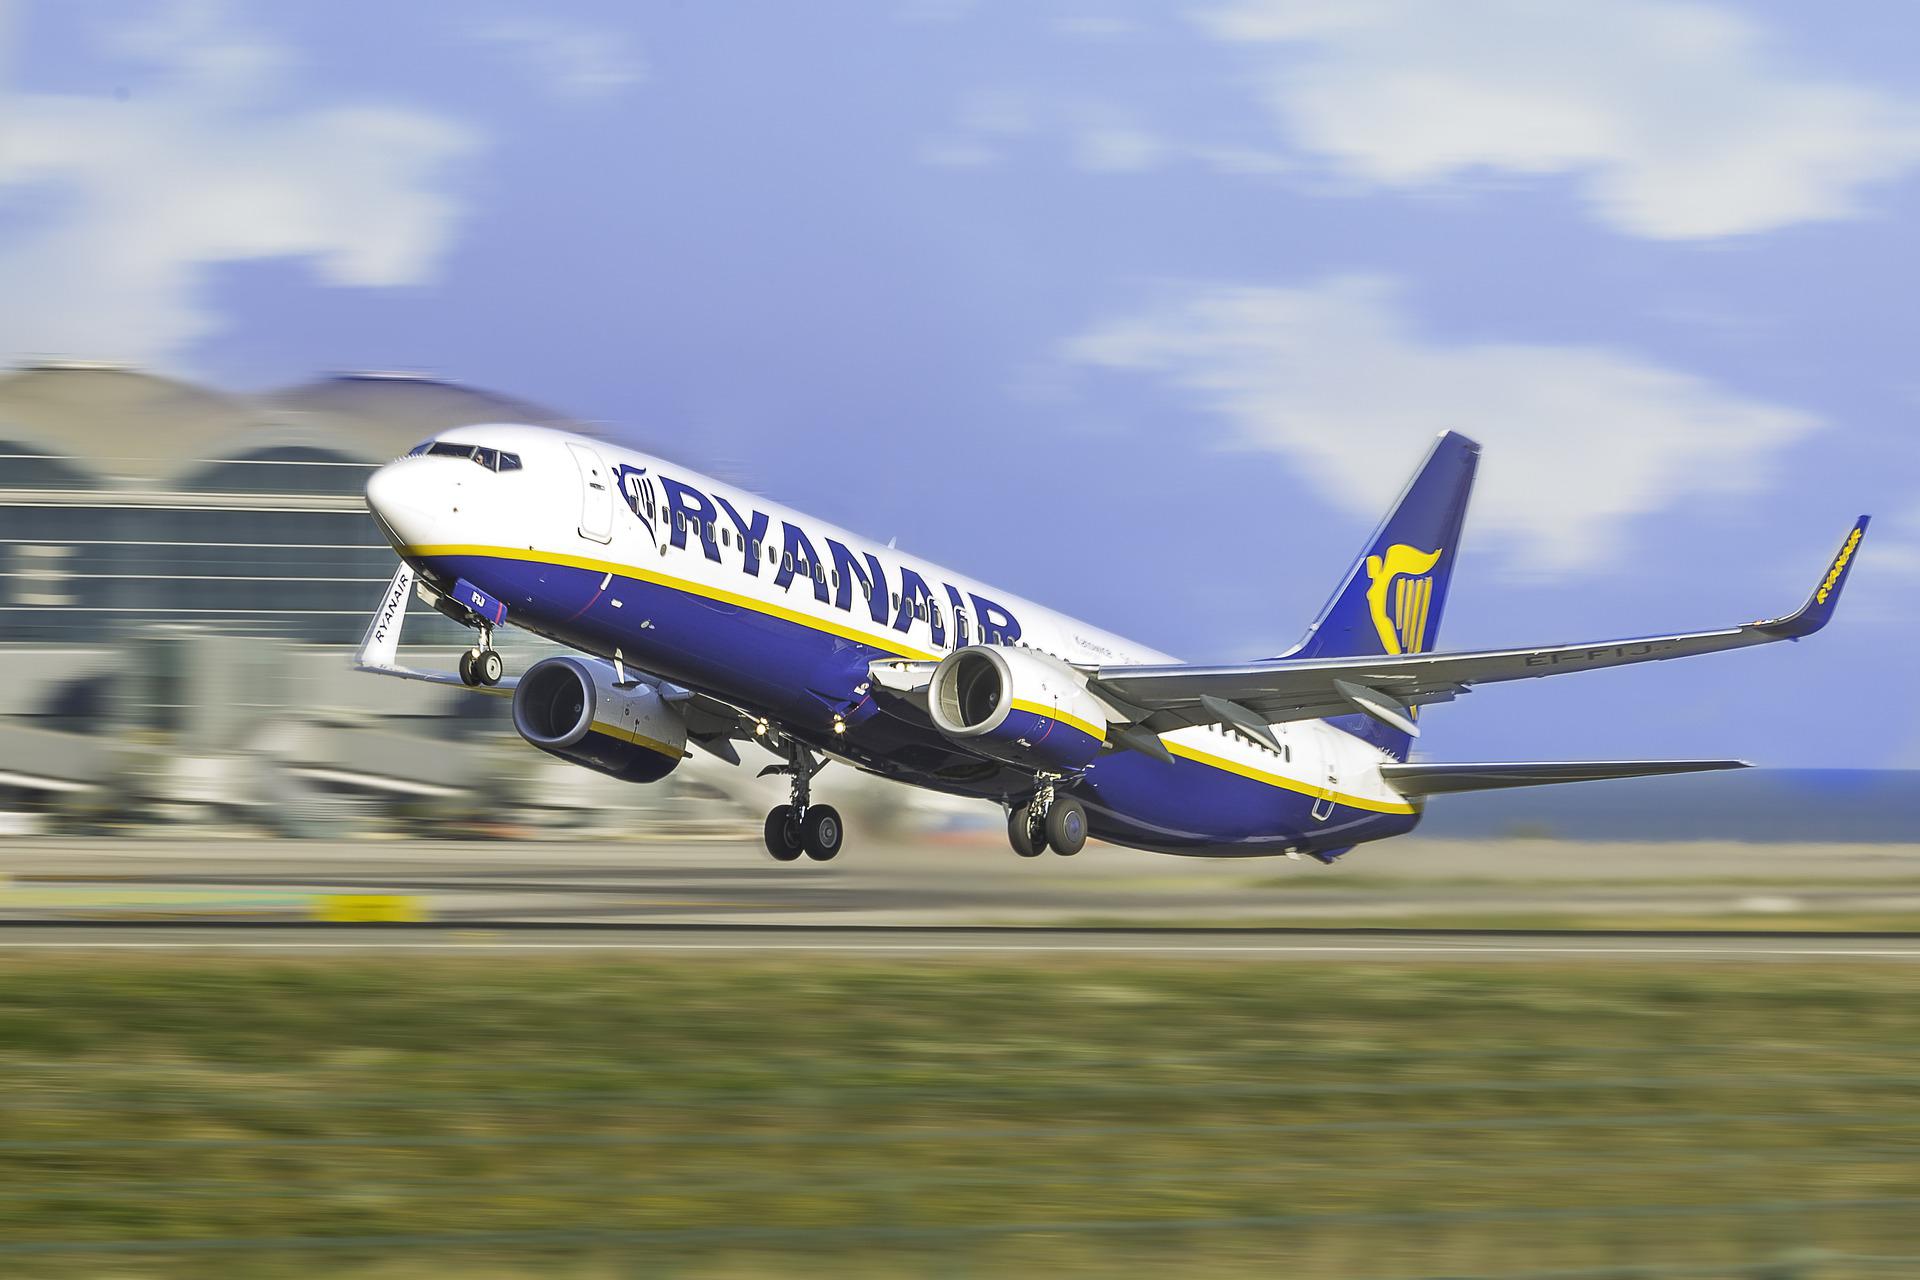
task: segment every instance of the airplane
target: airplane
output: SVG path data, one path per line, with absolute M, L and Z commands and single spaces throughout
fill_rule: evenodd
M 1664 660 L 1811 636 L 1830 621 L 1869 523 L 1859 518 L 1798 612 L 1729 628 L 1568 645 L 1458 652 L 1435 650 L 1481 447 L 1460 433 L 1442 434 L 1303 638 L 1280 656 L 1253 662 L 1193 665 L 657 457 L 552 428 L 494 423 L 447 430 L 371 474 L 365 499 L 401 560 L 355 658 L 360 670 L 511 696 L 514 728 L 533 747 L 613 777 L 643 784 L 666 777 L 695 746 L 738 766 L 737 742 L 757 743 L 778 758 L 760 772 L 787 776 L 791 799 L 766 815 L 765 850 L 775 861 L 832 860 L 845 840 L 840 814 L 812 797 L 814 777 L 831 761 L 936 791 L 1000 802 L 1015 853 L 1076 855 L 1088 839 L 1191 856 L 1290 855 L 1329 864 L 1358 845 L 1412 831 L 1429 797 L 1457 792 L 1746 767 L 1739 759 L 1441 763 L 1408 761 L 1424 709 L 1486 684 Z M 479 635 L 451 672 L 413 669 L 395 661 L 410 592 Z M 493 637 L 508 625 L 570 649 L 508 677 Z

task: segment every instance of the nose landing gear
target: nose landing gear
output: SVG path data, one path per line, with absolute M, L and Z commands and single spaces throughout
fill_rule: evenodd
M 829 763 L 825 758 L 816 759 L 810 748 L 790 737 L 783 738 L 788 763 L 765 767 L 760 775 L 785 774 L 791 778 L 791 803 L 774 807 L 767 816 L 764 831 L 767 853 L 777 862 L 793 862 L 804 853 L 811 861 L 830 862 L 841 850 L 845 832 L 839 813 L 830 805 L 810 803 L 810 779 Z
M 496 686 L 504 677 L 504 664 L 499 654 L 493 647 L 493 628 L 504 621 L 507 615 L 506 605 L 462 577 L 456 582 L 451 594 L 439 589 L 423 586 L 422 593 L 434 609 L 455 622 L 479 633 L 479 643 L 459 657 L 458 668 L 460 678 L 467 687 Z
M 470 687 L 491 687 L 497 685 L 504 676 L 504 663 L 502 657 L 492 646 L 492 627 L 482 626 L 480 643 L 474 648 L 462 653 L 458 663 L 458 672 L 463 683 Z

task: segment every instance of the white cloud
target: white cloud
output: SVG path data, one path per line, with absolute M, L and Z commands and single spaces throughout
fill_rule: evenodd
M 1693 495 L 1749 491 L 1763 484 L 1773 454 L 1823 424 L 1804 413 L 1741 398 L 1698 378 L 1607 348 L 1499 343 L 1443 345 L 1413 331 L 1390 284 L 1371 278 L 1340 278 L 1302 289 L 1225 287 L 1187 289 L 1140 314 L 1102 324 L 1068 344 L 1069 359 L 1100 367 L 1149 373 L 1186 392 L 1229 426 L 1232 443 L 1288 454 L 1337 502 L 1363 515 L 1382 511 L 1432 435 L 1447 428 L 1462 430 L 1488 447 L 1474 518 L 1476 530 L 1511 544 L 1516 563 L 1531 570 L 1589 570 L 1606 562 L 1631 518 Z
M 1920 576 L 1920 507 L 1915 507 L 1886 523 L 1872 552 L 1875 570 L 1902 576 Z
M 1277 151 L 1235 144 L 1200 145 L 1194 149 L 1194 155 L 1214 170 L 1222 173 L 1244 176 L 1269 176 L 1287 173 L 1295 168 L 1294 160 Z
M 392 286 L 425 281 L 450 238 L 459 210 L 440 184 L 450 164 L 476 144 L 468 130 L 417 110 L 361 103 L 288 110 L 276 101 L 288 61 L 281 50 L 226 30 L 214 6 L 198 4 L 172 8 L 159 20 L 116 36 L 113 52 L 133 64 L 115 72 L 129 88 L 124 98 L 26 92 L 0 83 L 0 197 L 12 205 L 17 222 L 0 249 L 0 278 L 8 283 L 0 309 L 0 355 L 86 357 L 165 365 L 219 325 L 202 294 L 206 269 L 217 264 L 273 258 L 302 258 L 331 285 Z
M 484 41 L 496 44 L 516 55 L 543 86 L 557 96 L 578 101 L 606 99 L 646 79 L 645 62 L 631 50 L 621 33 L 552 18 L 532 17 L 502 21 L 481 27 L 477 34 Z
M 1289 168 L 1287 157 L 1263 149 L 1229 145 L 1187 145 L 1140 124 L 1131 112 L 1111 100 L 1051 93 L 1028 93 L 1002 89 L 970 93 L 960 102 L 952 129 L 919 147 L 922 162 L 945 168 L 988 168 L 1009 159 L 1021 147 L 1061 151 L 1076 168 L 1092 174 L 1138 174 L 1182 162 L 1195 162 L 1219 171 L 1240 174 L 1272 174 Z
M 1758 27 L 1718 7 L 1661 0 L 1458 0 L 1444 5 L 1425 0 L 1230 0 L 1200 16 L 1203 29 L 1224 40 L 1273 48 L 1258 89 L 1285 134 L 1303 149 L 1324 155 L 1350 176 L 1387 187 L 1422 187 L 1484 171 L 1574 175 L 1598 216 L 1620 231 L 1662 239 L 1718 237 L 1855 214 L 1863 188 L 1907 171 L 1920 161 L 1920 106 L 1912 100 L 1791 70 L 1779 62 Z
M 1063 16 L 1055 19 L 1054 28 L 1064 35 L 1080 39 L 1096 41 L 1118 40 L 1139 35 L 1142 30 L 1141 24 L 1134 19 L 1110 14 L 1082 14 Z
M 970 93 L 961 101 L 951 133 L 923 144 L 919 155 L 924 163 L 947 168 L 986 168 L 1000 163 L 1009 144 L 1036 131 L 1035 104 L 1030 95 L 1009 90 L 983 89 Z
M 921 162 L 935 167 L 955 169 L 977 169 L 991 167 L 999 162 L 1001 155 L 983 143 L 968 141 L 935 140 L 923 144 L 918 151 Z
M 1075 162 L 1082 169 L 1096 173 L 1138 173 L 1155 167 L 1164 159 L 1165 147 L 1155 135 L 1144 130 L 1118 123 L 1089 123 L 1076 133 L 1073 140 Z

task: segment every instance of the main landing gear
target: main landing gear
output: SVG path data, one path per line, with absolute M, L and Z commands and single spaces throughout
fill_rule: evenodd
M 1011 808 L 1008 821 L 1009 840 L 1016 854 L 1024 858 L 1036 857 L 1050 849 L 1062 856 L 1073 856 L 1083 848 L 1087 837 L 1088 823 L 1084 804 L 1071 794 L 1056 795 L 1054 779 L 1043 779 L 1033 799 L 1027 804 Z
M 458 663 L 458 672 L 463 683 L 469 687 L 492 687 L 500 682 L 504 674 L 504 663 L 502 657 L 492 646 L 492 628 L 483 626 L 480 630 L 480 642 L 476 647 L 462 653 Z
M 786 737 L 784 745 L 788 758 L 787 764 L 768 766 L 761 774 L 787 774 L 791 779 L 792 803 L 777 806 L 768 813 L 764 833 L 767 852 L 777 862 L 793 862 L 803 854 L 814 861 L 829 862 L 840 852 L 845 834 L 839 813 L 830 805 L 813 805 L 810 800 L 810 779 L 829 763 L 825 758 L 815 759 L 813 752 L 795 739 Z

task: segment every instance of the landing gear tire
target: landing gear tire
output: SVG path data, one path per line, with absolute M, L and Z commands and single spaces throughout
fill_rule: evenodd
M 470 665 L 478 684 L 490 687 L 498 685 L 504 674 L 504 665 L 501 655 L 496 651 L 489 648 L 482 651 Z
M 458 672 L 462 683 L 468 687 L 479 687 L 481 681 L 478 673 L 475 668 L 475 654 L 471 651 L 463 651 L 458 661 Z
M 844 830 L 839 814 L 831 805 L 814 805 L 807 808 L 802 823 L 802 842 L 806 855 L 814 861 L 823 862 L 832 860 L 842 848 Z
M 1046 841 L 1057 855 L 1073 856 L 1083 848 L 1087 837 L 1088 824 L 1085 806 L 1073 796 L 1060 796 L 1051 805 L 1043 822 Z
M 800 857 L 804 849 L 801 827 L 792 805 L 779 805 L 770 811 L 765 822 L 764 835 L 767 852 L 776 861 L 785 863 L 794 861 Z
M 1013 809 L 1008 818 L 1008 836 L 1014 852 L 1025 859 L 1037 857 L 1046 851 L 1048 838 L 1043 823 L 1035 820 L 1031 806 L 1022 805 Z

